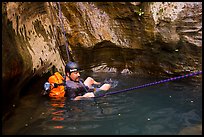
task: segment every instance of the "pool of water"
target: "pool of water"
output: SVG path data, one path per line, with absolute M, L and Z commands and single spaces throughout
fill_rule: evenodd
M 21 135 L 168 135 L 185 134 L 182 129 L 189 128 L 187 134 L 201 134 L 200 126 L 202 126 L 202 80 L 198 80 L 190 78 L 186 78 L 165 83 L 147 87 L 140 89 L 105 96 L 93 99 L 77 101 L 69 101 L 65 98 L 60 100 L 53 99 L 51 100 L 40 95 L 42 87 L 42 83 L 37 83 L 29 89 L 32 93 L 23 97 L 21 100 L 20 104 L 16 109 L 11 117 L 3 125 L 3 134 L 8 135 L 8 134 Z M 90 75 L 100 82 L 107 78 L 111 78 L 116 81 L 118 81 L 118 86 L 117 86 L 109 91 L 110 92 L 137 86 L 161 80 L 167 78 L 147 78 L 136 75 L 126 75 L 120 74 L 120 75 L 109 73 L 90 73 Z M 195 127 L 199 127 L 194 131 Z

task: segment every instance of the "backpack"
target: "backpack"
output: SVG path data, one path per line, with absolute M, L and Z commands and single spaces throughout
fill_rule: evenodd
M 49 97 L 64 97 L 65 93 L 65 88 L 64 83 L 65 79 L 59 72 L 55 72 L 54 75 L 53 75 L 48 78 L 48 82 L 49 82 L 51 87 L 50 88 Z

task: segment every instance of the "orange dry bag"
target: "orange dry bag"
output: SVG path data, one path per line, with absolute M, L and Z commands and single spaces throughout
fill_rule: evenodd
M 54 75 L 50 76 L 48 80 L 48 81 L 51 85 L 51 91 L 49 92 L 49 96 L 52 97 L 64 97 L 65 93 L 65 90 L 63 82 L 64 82 L 64 78 L 62 76 L 59 72 L 55 72 Z

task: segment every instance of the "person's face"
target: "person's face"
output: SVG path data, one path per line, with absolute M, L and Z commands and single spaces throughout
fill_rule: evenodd
M 76 72 L 72 72 L 70 75 L 70 78 L 74 81 L 79 81 L 80 74 L 77 70 Z

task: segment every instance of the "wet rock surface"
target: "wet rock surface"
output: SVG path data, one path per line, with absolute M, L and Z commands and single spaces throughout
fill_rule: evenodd
M 196 2 L 173 3 L 169 2 L 146 2 L 113 2 L 61 2 L 62 18 L 68 44 L 72 50 L 72 58 L 79 63 L 83 69 L 88 69 L 92 71 L 104 72 L 125 73 L 129 74 L 134 73 L 142 75 L 176 75 L 201 70 L 202 66 L 202 3 Z M 4 105 L 3 114 L 12 107 L 12 105 L 17 103 L 22 88 L 36 75 L 42 75 L 50 71 L 53 66 L 59 71 L 63 72 L 65 62 L 67 62 L 67 57 L 65 40 L 62 34 L 62 27 L 59 19 L 59 5 L 55 2 L 3 2 L 2 6 L 2 70 Z

